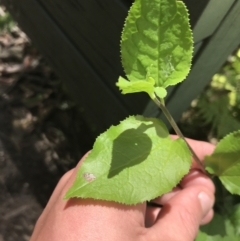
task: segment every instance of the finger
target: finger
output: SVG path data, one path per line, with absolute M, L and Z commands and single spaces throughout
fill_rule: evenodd
M 198 171 L 192 170 L 189 174 L 184 177 L 180 184 L 181 188 L 185 188 L 189 186 L 199 185 L 203 187 L 208 189 L 210 192 L 214 193 L 215 191 L 215 187 L 211 179 L 204 174 Z M 213 217 L 214 213 L 212 208 L 201 221 L 200 225 L 208 224 L 206 223 L 210 222 Z
M 199 141 L 188 139 L 187 140 L 188 144 L 189 144 L 196 154 L 198 158 L 202 161 L 204 161 L 205 156 L 210 155 L 212 154 L 215 148 L 216 147 L 212 144 L 207 142 Z M 199 168 L 199 164 L 195 161 L 197 160 L 193 160 L 192 166 L 191 167 L 192 169 L 197 168 Z
M 215 147 L 216 146 L 208 142 L 203 141 L 195 140 L 189 138 L 185 138 L 189 145 L 192 147 L 199 158 L 201 160 L 203 160 L 206 155 L 210 155 L 214 151 Z M 171 138 L 173 139 L 177 139 L 180 137 L 176 135 L 171 135 Z
M 212 144 L 207 142 L 194 140 L 189 138 L 185 138 L 188 143 L 194 151 L 199 159 L 202 161 L 203 161 L 206 155 L 211 155 L 213 152 L 215 148 L 216 147 Z M 199 165 L 194 159 L 191 168 L 194 169 L 199 169 Z M 176 135 L 171 135 L 172 140 L 173 139 L 176 139 L 180 137 Z
M 193 186 L 202 186 L 202 188 L 204 188 L 213 193 L 215 192 L 215 187 L 211 179 L 207 176 L 201 172 L 196 170 L 192 170 L 184 177 L 183 178 L 179 185 L 180 185 L 182 189 Z
M 171 192 L 165 194 L 160 197 L 157 198 L 152 201 L 155 202 L 159 204 L 164 206 L 167 202 L 169 202 L 170 199 L 174 197 L 177 193 L 183 189 L 178 186 L 174 188 L 173 189 Z
M 169 200 L 169 202 L 165 204 L 160 213 L 154 225 L 148 230 L 149 240 L 155 241 L 156 240 L 161 240 L 161 237 L 166 237 L 165 240 L 180 241 L 192 241 L 196 236 L 200 225 L 203 219 L 212 212 L 212 207 L 214 203 L 214 188 L 210 180 L 200 173 L 194 173 L 184 180 L 183 179 L 182 187 L 183 185 L 183 190 L 179 192 Z M 204 183 L 207 186 L 203 186 Z
M 214 215 L 214 212 L 212 208 L 207 214 L 201 221 L 200 225 L 205 225 L 209 223 L 212 219 Z
M 163 206 L 174 196 L 182 189 L 180 187 L 176 187 L 170 192 L 165 194 L 160 197 L 157 198 L 153 200 L 152 199 L 150 203 L 157 204 L 155 207 L 155 205 L 147 205 L 145 220 L 145 226 L 147 227 L 151 227 L 155 222 L 157 218 L 158 217 L 161 210 L 161 206 Z M 159 206 L 158 208 L 157 206 L 158 204 Z

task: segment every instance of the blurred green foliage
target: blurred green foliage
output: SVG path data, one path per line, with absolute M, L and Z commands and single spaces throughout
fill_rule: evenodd
M 240 48 L 235 54 L 229 57 L 227 62 L 219 72 L 213 76 L 211 83 L 205 91 L 200 96 L 197 101 L 196 107 L 200 116 L 204 119 L 203 125 L 209 125 L 210 123 L 212 135 L 217 137 L 218 139 L 233 131 L 240 129 Z
M 199 97 L 192 102 L 192 107 L 182 116 L 184 116 L 180 123 L 182 126 L 186 136 L 198 139 L 217 141 L 229 133 L 240 129 L 240 47 L 228 59 L 222 68 L 213 77 L 209 85 L 205 89 Z M 216 200 L 214 208 L 216 214 L 212 222 L 205 226 L 200 229 L 209 235 L 207 236 L 201 232 L 196 240 L 227 240 L 239 240 L 240 225 L 239 221 L 240 215 L 240 196 L 230 194 L 218 180 L 214 179 L 216 190 Z
M 228 59 L 224 65 L 217 74 L 214 75 L 209 85 L 205 89 L 199 97 L 192 102 L 192 107 L 188 110 L 180 123 L 182 126 L 186 135 L 198 139 L 200 137 L 205 140 L 211 140 L 215 139 L 218 140 L 229 133 L 240 129 L 240 47 Z M 215 197 L 216 195 L 216 202 L 214 207 L 216 214 L 215 219 L 209 224 L 200 229 L 206 232 L 207 228 L 212 231 L 215 224 L 217 228 L 217 236 L 212 235 L 211 239 L 204 237 L 199 236 L 197 240 L 238 240 L 240 239 L 235 239 L 230 235 L 236 235 L 239 237 L 240 227 L 239 223 L 240 211 L 240 196 L 230 194 L 221 184 L 219 180 L 214 179 L 216 190 Z M 224 222 L 227 230 L 227 237 L 223 238 L 220 234 L 220 231 L 225 230 L 221 226 L 221 221 Z M 229 229 L 230 225 L 234 226 L 234 230 Z
M 16 24 L 9 13 L 4 11 L 2 7 L 0 6 L 1 13 L 0 16 L 0 35 L 3 32 L 10 32 L 12 29 Z
M 240 48 L 232 54 L 218 73 L 213 76 L 212 80 L 199 97 L 193 101 L 188 111 L 184 113 L 182 119 L 179 124 L 182 130 L 186 136 L 197 139 L 208 140 L 214 138 L 218 140 L 231 132 L 235 131 L 240 129 Z

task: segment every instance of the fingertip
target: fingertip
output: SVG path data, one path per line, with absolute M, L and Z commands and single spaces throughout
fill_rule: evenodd
M 198 194 L 198 198 L 201 205 L 202 211 L 202 219 L 209 213 L 212 208 L 214 204 L 214 196 L 210 194 L 212 193 L 207 193 L 203 191 L 202 191 Z
M 214 215 L 214 211 L 212 208 L 207 214 L 201 221 L 200 225 L 205 225 L 209 223 L 212 219 Z

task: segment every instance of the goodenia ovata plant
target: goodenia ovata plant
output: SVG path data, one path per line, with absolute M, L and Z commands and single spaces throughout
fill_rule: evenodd
M 170 85 L 174 85 L 184 80 L 189 72 L 191 64 L 193 48 L 192 32 L 189 23 L 188 13 L 183 2 L 174 0 L 135 0 L 127 16 L 122 34 L 121 47 L 122 62 L 127 79 L 120 76 L 117 85 L 123 94 L 139 92 L 146 92 L 162 110 L 180 138 L 176 140 L 171 139 L 164 123 L 158 119 L 139 116 L 132 116 L 127 118 L 118 125 L 111 127 L 97 138 L 94 144 L 93 149 L 83 162 L 78 172 L 75 182 L 66 194 L 65 198 L 77 197 L 98 199 L 118 202 L 125 204 L 136 204 L 153 199 L 169 191 L 178 184 L 184 175 L 188 173 L 192 160 L 191 155 L 198 161 L 202 169 L 212 175 L 219 177 L 223 184 L 231 193 L 240 194 L 240 130 L 229 135 L 218 144 L 213 154 L 205 158 L 205 168 L 188 145 L 179 129 L 164 104 L 164 99 L 167 93 L 166 88 Z

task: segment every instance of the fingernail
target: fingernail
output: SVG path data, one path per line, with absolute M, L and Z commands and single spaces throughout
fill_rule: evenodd
M 202 209 L 203 213 L 203 217 L 210 211 L 213 206 L 214 202 L 214 200 L 209 197 L 205 192 L 200 192 L 198 196 Z

